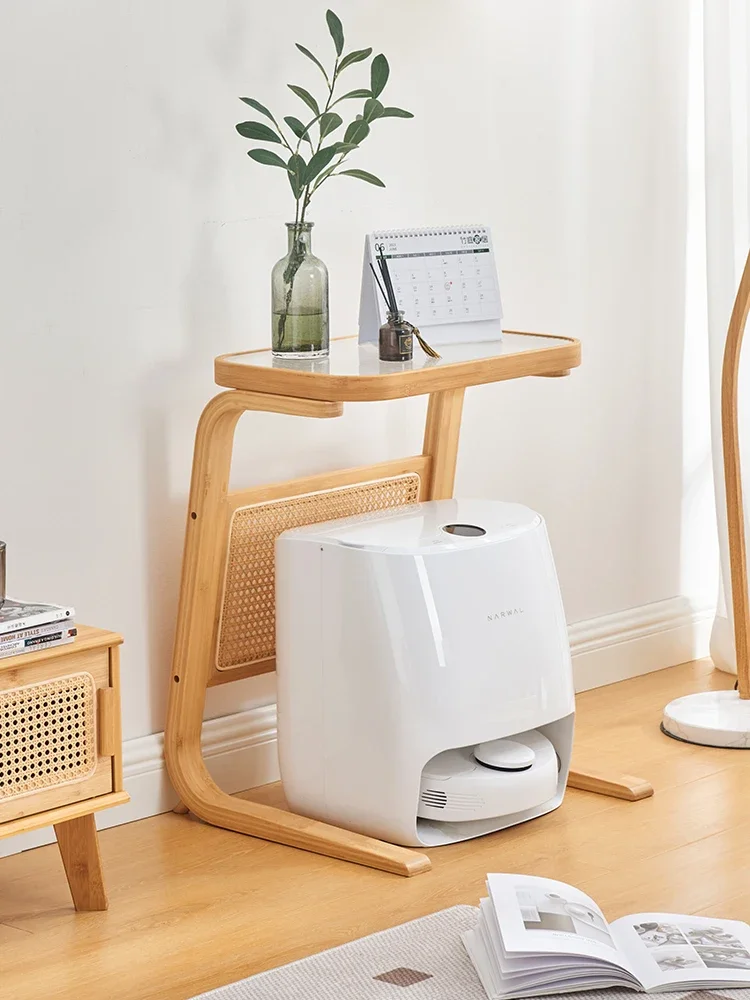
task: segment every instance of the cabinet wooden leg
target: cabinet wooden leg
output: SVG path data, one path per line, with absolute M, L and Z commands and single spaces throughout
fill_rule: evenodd
M 108 905 L 104 884 L 98 838 L 94 815 L 91 814 L 54 825 L 55 833 L 75 908 L 79 911 L 89 911 L 106 910 Z

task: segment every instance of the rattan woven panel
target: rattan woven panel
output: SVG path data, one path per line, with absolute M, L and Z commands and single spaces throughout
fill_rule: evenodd
M 226 670 L 272 657 L 275 651 L 274 546 L 277 535 L 290 528 L 415 503 L 419 501 L 420 477 L 416 472 L 238 508 L 232 515 L 216 659 L 217 670 Z
M 0 693 L 0 801 L 90 777 L 97 764 L 94 678 L 88 673 L 80 673 Z

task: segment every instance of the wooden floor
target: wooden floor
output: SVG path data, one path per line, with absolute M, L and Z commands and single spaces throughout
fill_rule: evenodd
M 710 687 L 730 687 L 733 680 L 702 663 L 674 668 L 583 694 L 578 700 L 577 765 L 631 772 L 649 778 L 657 789 L 654 798 L 631 804 L 571 790 L 558 811 L 524 826 L 464 844 L 433 850 L 434 871 L 408 880 L 243 837 L 170 814 L 103 832 L 101 838 L 111 905 L 107 914 L 74 914 L 56 848 L 48 847 L 0 860 L 0 999 L 14 1000 L 66 998 L 121 1000 L 178 1000 L 403 921 L 458 903 L 477 903 L 487 871 L 522 871 L 574 882 L 595 897 L 610 918 L 643 909 L 706 913 L 748 920 L 750 916 L 750 752 L 703 749 L 675 742 L 658 732 L 661 709 L 673 696 Z M 249 795 L 276 802 L 279 791 L 269 786 Z

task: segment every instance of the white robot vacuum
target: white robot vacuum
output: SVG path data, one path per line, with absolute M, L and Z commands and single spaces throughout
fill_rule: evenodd
M 544 521 L 540 515 L 519 504 L 473 500 L 440 500 L 294 529 L 279 536 L 276 548 L 276 593 L 279 759 L 286 797 L 293 811 L 377 838 L 408 846 L 433 846 L 468 839 L 537 817 L 557 807 L 563 799 L 572 748 L 574 700 L 571 660 L 561 597 Z

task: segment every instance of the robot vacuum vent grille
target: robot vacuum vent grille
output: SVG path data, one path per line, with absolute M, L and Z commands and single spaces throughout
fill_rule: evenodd
M 421 794 L 421 801 L 423 805 L 432 808 L 443 809 L 448 808 L 459 811 L 474 811 L 485 806 L 485 799 L 474 794 L 456 793 L 447 793 L 440 790 L 424 789 Z
M 453 810 L 474 812 L 479 809 L 482 809 L 485 805 L 485 799 L 479 796 L 470 795 L 453 794 L 448 796 L 447 806 Z

